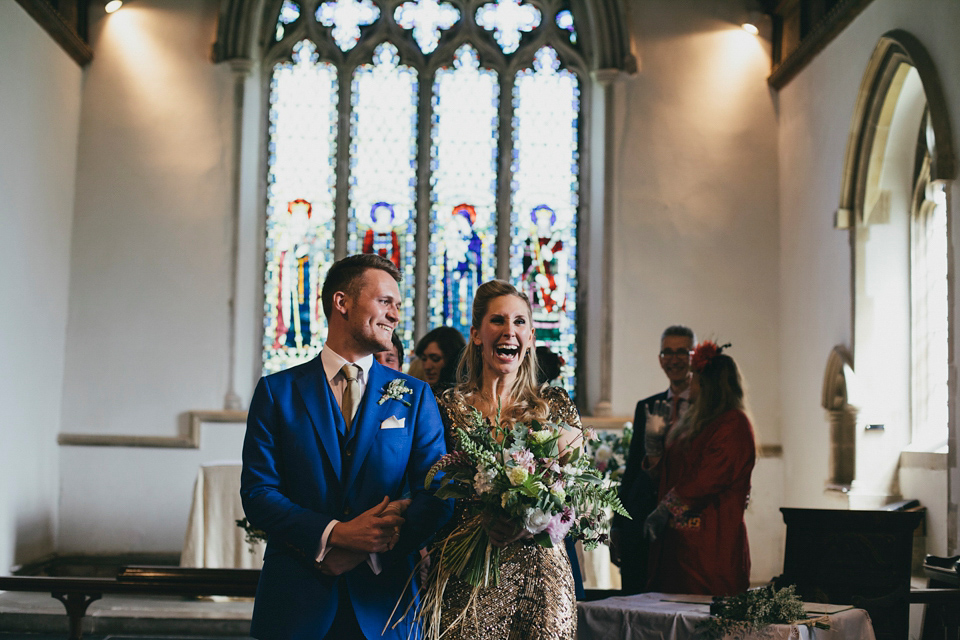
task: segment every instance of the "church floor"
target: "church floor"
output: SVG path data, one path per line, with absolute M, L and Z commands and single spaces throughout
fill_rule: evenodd
M 176 597 L 108 595 L 90 604 L 83 625 L 83 639 L 88 640 L 165 640 L 174 638 L 196 640 L 239 640 L 247 637 L 253 605 L 252 600 L 211 601 Z M 0 640 L 62 640 L 67 637 L 68 621 L 63 605 L 46 593 L 1 592 L 0 597 Z

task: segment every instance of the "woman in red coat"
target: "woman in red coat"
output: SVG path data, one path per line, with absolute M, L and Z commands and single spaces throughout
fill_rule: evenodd
M 697 346 L 692 359 L 691 396 L 695 396 L 693 404 L 677 425 L 664 436 L 655 414 L 647 422 L 647 469 L 660 476 L 659 505 L 644 523 L 645 534 L 652 538 L 650 590 L 668 593 L 730 595 L 745 591 L 749 587 L 750 559 L 746 528 L 743 517 L 749 496 L 751 475 L 755 462 L 755 442 L 751 424 L 745 413 L 741 378 L 734 359 L 722 352 L 724 348 L 708 341 Z

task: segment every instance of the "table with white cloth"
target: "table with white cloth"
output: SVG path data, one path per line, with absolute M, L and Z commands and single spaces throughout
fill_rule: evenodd
M 578 603 L 578 640 L 607 639 L 622 639 L 693 640 L 704 636 L 697 633 L 697 624 L 709 618 L 709 597 L 654 593 L 647 593 L 631 596 L 613 597 L 598 601 Z M 760 632 L 745 637 L 752 640 L 876 640 L 870 619 L 864 610 L 850 608 L 829 615 L 830 630 L 818 629 L 801 625 L 772 625 Z M 806 605 L 808 612 L 826 613 L 839 608 L 834 605 Z
M 236 521 L 245 517 L 239 496 L 241 467 L 241 462 L 215 462 L 201 465 L 195 484 L 192 504 L 179 566 L 198 568 L 262 568 L 265 543 L 259 542 L 251 549 L 245 538 L 245 531 L 236 525 Z

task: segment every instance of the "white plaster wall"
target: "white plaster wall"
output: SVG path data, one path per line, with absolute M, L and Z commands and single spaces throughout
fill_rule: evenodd
M 229 67 L 210 63 L 218 6 L 215 0 L 141 0 L 110 16 L 94 13 L 90 40 L 96 56 L 88 70 L 82 100 L 62 419 L 63 432 L 172 436 L 178 432 L 178 416 L 186 410 L 222 408 L 228 373 L 228 327 L 232 84 Z M 172 503 L 176 514 L 189 507 L 189 485 L 197 469 L 183 467 L 181 453 L 166 449 L 137 450 L 105 448 L 95 453 L 64 447 L 61 486 L 63 502 L 60 550 L 139 548 L 145 551 L 178 549 L 184 525 L 165 510 Z M 152 532 L 132 539 L 124 531 L 131 522 Z M 92 520 L 100 526 L 95 533 L 86 524 Z M 154 505 L 153 496 L 170 495 Z M 170 474 L 155 474 L 153 470 L 167 468 Z
M 854 105 L 865 67 L 881 35 L 895 27 L 910 32 L 924 45 L 938 69 L 954 132 L 960 124 L 960 86 L 954 80 L 960 73 L 960 43 L 956 38 L 956 27 L 960 22 L 960 3 L 950 0 L 875 0 L 823 52 L 779 93 L 780 239 L 780 264 L 781 376 L 786 505 L 794 507 L 837 507 L 840 501 L 822 491 L 828 474 L 829 429 L 819 398 L 823 372 L 829 350 L 836 344 L 852 345 L 850 250 L 848 233 L 832 229 L 833 215 L 840 200 L 841 174 Z M 948 190 L 952 209 L 951 245 L 957 248 L 957 189 L 955 181 Z M 954 277 L 952 319 L 956 331 L 957 287 Z M 953 483 L 957 487 L 956 451 L 951 449 Z M 956 412 L 956 372 L 953 368 L 952 411 Z M 954 339 L 952 363 L 957 361 L 957 345 Z M 957 515 L 954 509 L 949 521 L 955 528 Z M 956 426 L 952 426 L 952 445 L 956 443 Z M 930 523 L 944 529 L 949 523 Z
M 0 426 L 0 574 L 6 574 L 11 566 L 53 551 L 57 526 L 57 495 L 59 467 L 56 437 L 59 430 L 64 364 L 63 359 L 67 314 L 71 223 L 73 211 L 82 72 L 79 66 L 13 1 L 0 3 L 0 143 L 0 271 L 0 299 L 3 305 L 0 315 L 0 402 L 4 416 Z
M 196 476 L 201 465 L 213 462 L 240 462 L 245 424 L 205 423 L 201 431 L 201 447 L 197 449 L 164 449 L 73 446 L 63 448 L 61 462 L 63 478 L 74 480 L 62 484 L 60 517 L 63 525 L 58 549 L 59 553 L 109 554 L 122 553 L 179 552 L 183 545 Z
M 686 0 L 651 0 L 629 6 L 640 66 L 639 74 L 618 84 L 615 91 L 616 191 L 613 219 L 613 413 L 632 416 L 636 401 L 667 386 L 658 364 L 659 336 L 666 326 L 677 323 L 691 325 L 700 339 L 711 338 L 734 344 L 729 352 L 738 362 L 744 376 L 758 442 L 767 445 L 780 444 L 778 262 L 777 127 L 774 98 L 765 82 L 770 69 L 769 43 L 743 31 L 733 22 L 739 3 Z M 766 458 L 756 467 L 748 523 L 755 581 L 764 581 L 781 571 L 782 523 L 778 510 L 782 493 L 782 465 L 778 458 Z

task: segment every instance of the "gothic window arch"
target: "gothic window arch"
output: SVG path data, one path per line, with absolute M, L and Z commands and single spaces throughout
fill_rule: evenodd
M 582 96 L 589 77 L 577 16 L 567 0 L 471 0 L 285 0 L 263 14 L 263 72 L 269 81 L 265 219 L 263 371 L 268 374 L 316 355 L 325 335 L 325 320 L 317 297 L 326 267 L 340 255 L 373 251 L 395 262 L 403 273 L 404 312 L 400 332 L 407 345 L 431 327 L 444 324 L 469 332 L 471 299 L 478 283 L 501 276 L 524 288 L 532 299 L 538 340 L 564 357 L 563 382 L 570 389 L 576 388 L 578 301 L 578 219 L 583 196 L 581 155 L 586 107 Z
M 951 351 L 949 287 L 951 264 L 948 242 L 948 204 L 944 187 L 954 174 L 954 160 L 947 112 L 935 68 L 920 43 L 907 32 L 895 31 L 883 35 L 866 70 L 858 99 L 846 159 L 838 227 L 851 229 L 853 286 L 854 368 L 857 372 L 859 428 L 856 433 L 856 459 L 871 462 L 857 465 L 852 494 L 880 496 L 896 490 L 899 455 L 905 449 L 932 451 L 946 445 L 951 419 L 948 407 L 949 355 Z

